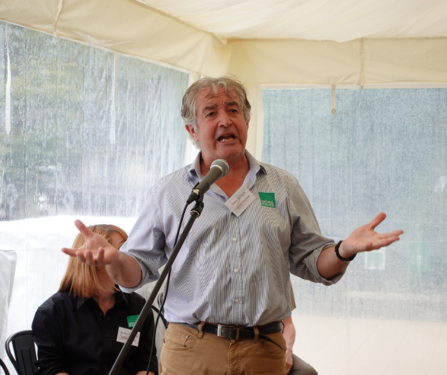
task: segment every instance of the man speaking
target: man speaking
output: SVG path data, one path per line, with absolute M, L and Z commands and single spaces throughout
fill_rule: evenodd
M 177 229 L 184 205 L 193 188 L 209 171 L 214 160 L 223 159 L 230 165 L 226 176 L 217 180 L 204 195 L 204 210 L 192 229 L 173 265 L 169 291 L 165 307 L 165 316 L 170 323 L 164 339 L 160 362 L 161 374 L 257 374 L 282 375 L 286 373 L 284 351 L 286 347 L 281 331 L 281 321 L 290 316 L 289 273 L 311 281 L 331 285 L 339 280 L 356 253 L 382 248 L 400 239 L 401 229 L 380 235 L 374 228 L 386 218 L 384 213 L 379 214 L 369 223 L 356 229 L 342 242 L 336 245 L 331 239 L 322 236 L 312 208 L 297 180 L 285 171 L 258 161 L 245 150 L 250 117 L 250 107 L 244 87 L 233 78 L 202 78 L 189 88 L 183 97 L 182 116 L 187 131 L 201 151 L 193 163 L 163 178 L 150 189 L 142 212 L 120 252 L 99 236 L 92 233 L 78 220 L 75 224 L 87 240 L 82 249 L 62 249 L 65 253 L 93 266 L 105 265 L 109 276 L 127 292 L 157 279 L 158 270 L 172 253 Z

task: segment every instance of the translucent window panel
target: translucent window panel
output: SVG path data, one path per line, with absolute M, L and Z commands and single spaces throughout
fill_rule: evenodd
M 0 113 L 0 136 L 2 179 L 2 195 L 0 217 L 3 221 L 51 215 L 70 214 L 135 217 L 141 208 L 147 188 L 161 177 L 183 165 L 186 139 L 180 116 L 181 98 L 188 85 L 188 75 L 174 70 L 108 52 L 11 25 L 6 26 L 1 23 L 2 71 L 2 97 Z M 5 106 L 5 77 L 9 77 L 5 57 L 9 57 L 11 86 L 10 95 L 10 109 Z M 11 128 L 8 134 L 5 122 L 5 110 L 11 112 Z
M 175 70 L 109 52 L 0 22 L 0 249 L 17 251 L 17 265 L 8 322 L 8 334 L 23 329 L 29 329 L 37 307 L 58 289 L 68 258 L 60 249 L 73 243 L 77 231 L 73 224 L 75 218 L 81 219 L 88 225 L 104 223 L 115 224 L 129 232 L 142 206 L 148 188 L 161 177 L 183 166 L 186 149 L 186 135 L 180 115 L 181 99 L 188 86 L 188 75 Z
M 358 255 L 349 267 L 347 273 L 337 285 L 328 288 L 292 277 L 297 305 L 296 314 L 319 317 L 340 317 L 354 319 L 417 321 L 445 322 L 447 318 L 446 310 L 447 264 L 445 253 L 447 234 L 447 89 L 336 90 L 336 115 L 331 115 L 331 90 L 301 89 L 297 90 L 263 90 L 265 119 L 263 157 L 264 161 L 287 170 L 297 178 L 309 198 L 324 234 L 337 240 L 345 238 L 355 228 L 370 221 L 378 212 L 385 211 L 389 217 L 378 228 L 379 233 L 400 228 L 406 231 L 399 242 L 377 252 Z M 354 325 L 348 323 L 343 342 L 355 341 Z M 342 355 L 338 360 L 348 364 L 352 357 Z M 330 332 L 318 331 L 322 340 L 330 336 Z M 373 373 L 383 373 L 373 366 Z

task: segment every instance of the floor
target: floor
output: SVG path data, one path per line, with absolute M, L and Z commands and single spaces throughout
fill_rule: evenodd
M 292 315 L 297 333 L 294 348 L 294 353 L 312 365 L 320 375 L 426 375 L 447 375 L 447 323 L 349 318 L 323 317 L 299 315 Z

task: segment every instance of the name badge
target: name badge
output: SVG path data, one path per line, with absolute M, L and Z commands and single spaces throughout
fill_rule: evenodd
M 276 207 L 275 200 L 275 195 L 276 194 L 272 193 L 259 192 L 260 199 L 261 201 L 261 205 L 267 207 L 274 208 Z
M 255 199 L 255 196 L 244 186 L 240 187 L 225 204 L 238 218 Z
M 127 319 L 128 324 L 128 328 L 130 328 L 134 327 L 135 324 L 139 316 L 140 315 L 134 315 L 132 316 L 128 316 Z
M 119 326 L 117 338 L 117 342 L 125 343 L 130 334 L 131 330 L 131 329 L 120 327 Z M 132 343 L 132 346 L 134 346 L 138 347 L 139 343 L 140 336 L 140 332 L 138 332 L 135 337 Z

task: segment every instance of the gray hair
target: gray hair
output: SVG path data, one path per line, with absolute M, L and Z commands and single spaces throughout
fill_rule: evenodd
M 195 132 L 199 132 L 197 121 L 196 106 L 196 101 L 198 93 L 203 90 L 208 89 L 215 94 L 217 94 L 219 87 L 223 87 L 226 94 L 233 90 L 238 95 L 246 123 L 250 120 L 250 114 L 251 106 L 247 98 L 247 92 L 243 84 L 234 77 L 228 76 L 223 77 L 213 78 L 203 78 L 195 82 L 191 85 L 183 96 L 181 112 L 181 116 L 185 125 L 192 125 Z M 188 133 L 190 139 L 196 148 L 200 149 L 199 143 L 193 139 L 193 137 Z

